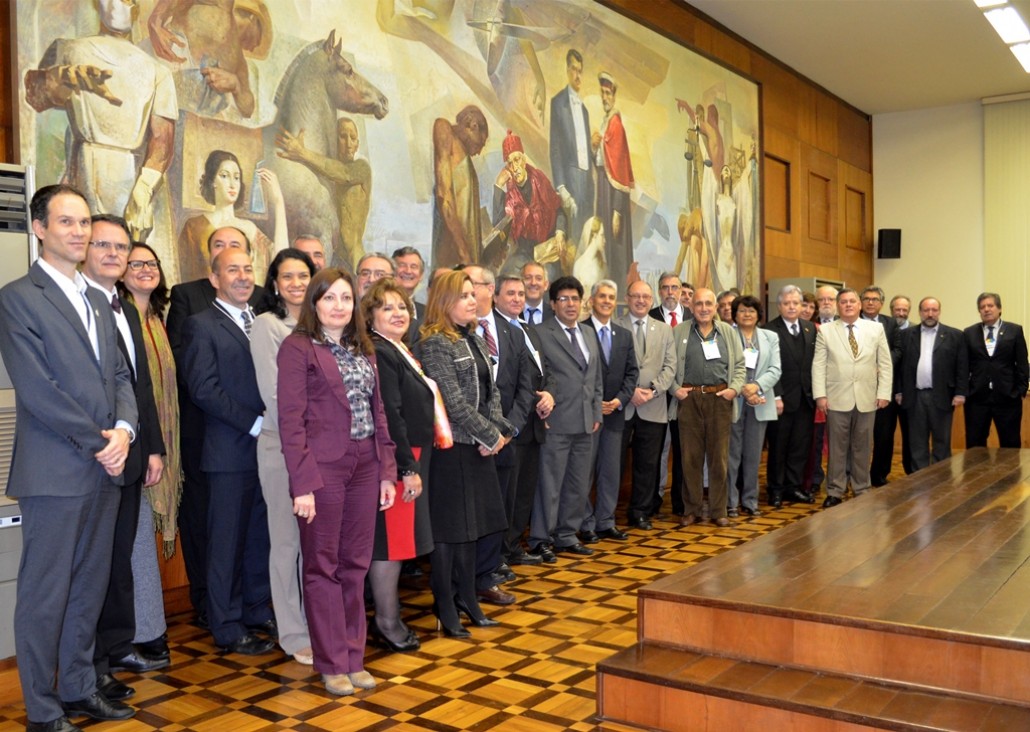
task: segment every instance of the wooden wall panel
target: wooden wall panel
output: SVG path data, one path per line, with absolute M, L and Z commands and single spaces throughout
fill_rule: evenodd
M 763 190 L 765 199 L 764 204 L 765 226 L 767 231 L 771 229 L 783 233 L 791 233 L 792 223 L 790 207 L 791 201 L 790 191 L 791 187 L 791 167 L 789 161 L 767 154 L 765 157 L 764 182 Z
M 843 223 L 844 227 L 844 245 L 850 249 L 864 252 L 868 250 L 867 243 L 868 239 L 866 230 L 868 225 L 865 215 L 865 196 L 864 192 L 846 185 L 844 185 L 844 193 Z

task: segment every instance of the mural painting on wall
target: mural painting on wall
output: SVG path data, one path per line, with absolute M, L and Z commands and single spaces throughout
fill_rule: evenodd
M 545 264 L 551 277 L 572 273 L 588 286 L 607 276 L 621 285 L 672 270 L 696 286 L 757 292 L 761 241 L 757 140 L 760 136 L 757 85 L 592 0 L 147 0 L 17 0 L 19 117 L 22 162 L 36 165 L 38 185 L 64 180 L 84 191 L 94 212 L 123 213 L 136 237 L 153 245 L 173 283 L 207 274 L 206 236 L 220 225 L 236 225 L 249 236 L 259 271 L 298 235 L 318 235 L 337 264 L 352 267 L 363 252 L 415 246 L 432 267 L 475 261 L 505 272 L 533 259 Z

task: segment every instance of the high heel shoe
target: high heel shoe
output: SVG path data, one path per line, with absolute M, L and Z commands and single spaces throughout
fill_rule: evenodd
M 420 642 L 414 632 L 409 627 L 406 639 L 398 643 L 392 640 L 382 632 L 374 622 L 369 625 L 369 633 L 376 642 L 381 645 L 396 653 L 401 653 L 413 651 L 420 649 Z
M 457 627 L 450 627 L 444 623 L 440 616 L 438 606 L 434 603 L 432 611 L 437 620 L 437 631 L 442 630 L 445 636 L 455 638 L 471 638 L 471 633 L 460 625 L 460 615 L 459 618 L 459 623 Z
M 460 598 L 455 598 L 455 606 L 459 613 L 462 613 L 467 616 L 472 624 L 477 627 L 491 627 L 499 625 L 499 621 L 494 620 L 483 615 L 481 611 L 479 617 L 474 616 L 471 612 L 467 604 Z

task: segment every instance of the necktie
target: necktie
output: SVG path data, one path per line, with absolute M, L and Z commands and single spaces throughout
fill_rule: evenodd
M 611 347 L 611 334 L 608 326 L 602 326 L 600 333 L 600 340 L 604 357 L 605 363 L 610 363 Z
M 853 356 L 857 358 L 859 354 L 859 349 L 857 341 L 854 334 L 853 328 L 853 324 L 847 325 L 849 333 L 848 334 L 849 345 L 850 345 Z
M 517 318 L 511 318 L 510 321 L 513 326 L 519 328 L 521 331 L 522 327 Z
M 251 336 L 252 328 L 254 317 L 249 308 L 242 311 L 241 315 L 241 319 L 243 323 L 245 332 L 249 340 Z
M 483 331 L 483 336 L 488 348 L 490 355 L 496 359 L 498 356 L 498 350 L 496 341 L 491 332 L 489 326 L 489 321 L 485 319 L 479 319 L 478 322 Z
M 797 323 L 793 323 L 790 327 L 791 334 L 794 336 L 798 336 L 798 325 Z
M 986 342 L 993 342 L 994 338 L 994 326 L 989 324 L 988 328 Z
M 641 359 L 646 353 L 646 343 L 644 327 L 644 320 L 641 318 L 636 321 L 635 335 L 636 337 L 636 345 L 639 356 Z
M 540 322 L 536 317 L 539 311 L 539 308 L 528 308 L 528 315 L 527 322 L 532 325 L 533 324 L 537 324 Z
M 675 311 L 670 313 L 670 319 L 669 323 L 671 327 L 675 328 L 678 323 L 677 319 L 677 315 Z
M 576 328 L 571 327 L 566 329 L 570 336 L 572 348 L 575 359 L 583 372 L 587 369 L 588 365 L 579 343 Z
M 112 295 L 111 304 L 113 311 L 120 314 L 122 311 L 122 307 L 120 299 L 116 293 Z

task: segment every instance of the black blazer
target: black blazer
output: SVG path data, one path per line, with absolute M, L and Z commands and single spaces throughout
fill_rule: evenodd
M 183 343 L 183 330 L 186 319 L 193 315 L 207 310 L 216 300 L 216 291 L 207 278 L 202 278 L 193 281 L 176 285 L 171 288 L 169 307 L 166 319 L 166 328 L 171 348 L 178 367 L 180 361 L 180 353 Z M 259 285 L 255 285 L 254 291 L 249 301 L 250 306 L 259 314 L 268 309 L 269 299 L 267 291 Z M 185 385 L 180 376 L 180 383 Z
M 521 430 L 515 441 L 517 445 L 535 442 L 542 445 L 546 438 L 546 427 L 544 421 L 539 418 L 534 407 L 538 400 L 536 396 L 536 391 L 547 391 L 553 395 L 553 377 L 547 367 L 546 362 L 541 354 L 541 345 L 539 335 L 533 327 L 522 323 L 522 327 L 536 354 L 536 359 L 530 353 L 530 371 L 534 408 L 530 410 L 527 423 Z
M 393 345 L 374 333 L 372 339 L 375 349 L 381 395 L 390 435 L 396 446 L 396 460 L 398 470 L 419 472 L 420 466 L 413 453 L 412 447 L 430 447 L 434 438 L 434 398 L 431 390 L 422 377 Z
M 182 351 L 182 369 L 191 400 L 204 414 L 205 441 L 201 458 L 201 469 L 206 472 L 232 472 L 257 470 L 256 437 L 250 434 L 253 424 L 264 411 L 264 404 L 259 393 L 249 340 L 243 331 L 224 311 L 210 305 L 206 310 L 191 317 L 185 323 Z
M 932 369 L 932 392 L 934 405 L 939 409 L 951 410 L 953 396 L 966 396 L 968 391 L 968 355 L 962 332 L 957 329 L 940 323 L 933 348 Z M 910 409 L 916 402 L 917 367 L 921 354 L 921 325 L 898 331 L 898 357 L 897 367 L 900 373 L 900 392 L 902 396 L 902 409 Z
M 789 412 L 799 409 L 803 403 L 809 406 L 815 405 L 812 395 L 812 365 L 815 351 L 816 329 L 812 322 L 801 319 L 797 320 L 800 330 L 800 343 L 790 333 L 787 325 L 780 316 L 762 326 L 778 335 L 780 343 L 781 377 L 774 389 L 775 396 L 782 399 L 784 411 Z
M 493 334 L 498 344 L 499 358 L 495 381 L 500 393 L 502 412 L 521 434 L 537 401 L 533 387 L 533 372 L 536 368 L 522 332 L 517 330 L 503 315 L 495 310 L 493 314 L 497 332 Z
M 996 343 L 993 357 L 988 355 L 984 339 L 982 323 L 978 323 L 967 328 L 963 331 L 967 350 L 969 373 L 969 387 L 968 396 L 972 399 L 987 399 L 992 392 L 1011 398 L 1022 398 L 1026 394 L 1030 377 L 1027 346 L 1022 326 L 1001 320 L 996 335 Z
M 407 335 L 407 345 L 411 348 L 419 339 L 419 329 L 424 322 L 425 314 L 425 305 L 412 301 L 414 305 L 416 317 L 411 319 Z
M 155 454 L 162 455 L 166 452 L 153 393 L 153 389 L 139 313 L 135 306 L 123 300 L 123 310 L 132 336 L 135 354 L 136 372 L 132 375 L 131 360 L 125 343 L 119 331 L 118 344 L 129 368 L 137 404 L 138 415 L 137 438 L 130 447 L 125 468 L 126 486 L 131 485 L 145 477 L 149 456 Z
M 611 429 L 622 429 L 625 421 L 625 408 L 634 394 L 638 379 L 639 373 L 631 332 L 615 323 L 613 319 L 609 321 L 612 340 L 610 361 L 605 363 L 599 335 L 594 329 L 593 319 L 587 318 L 580 323 L 588 331 L 594 333 L 602 366 L 603 400 L 609 401 L 618 397 L 621 407 L 603 418 L 603 427 Z

